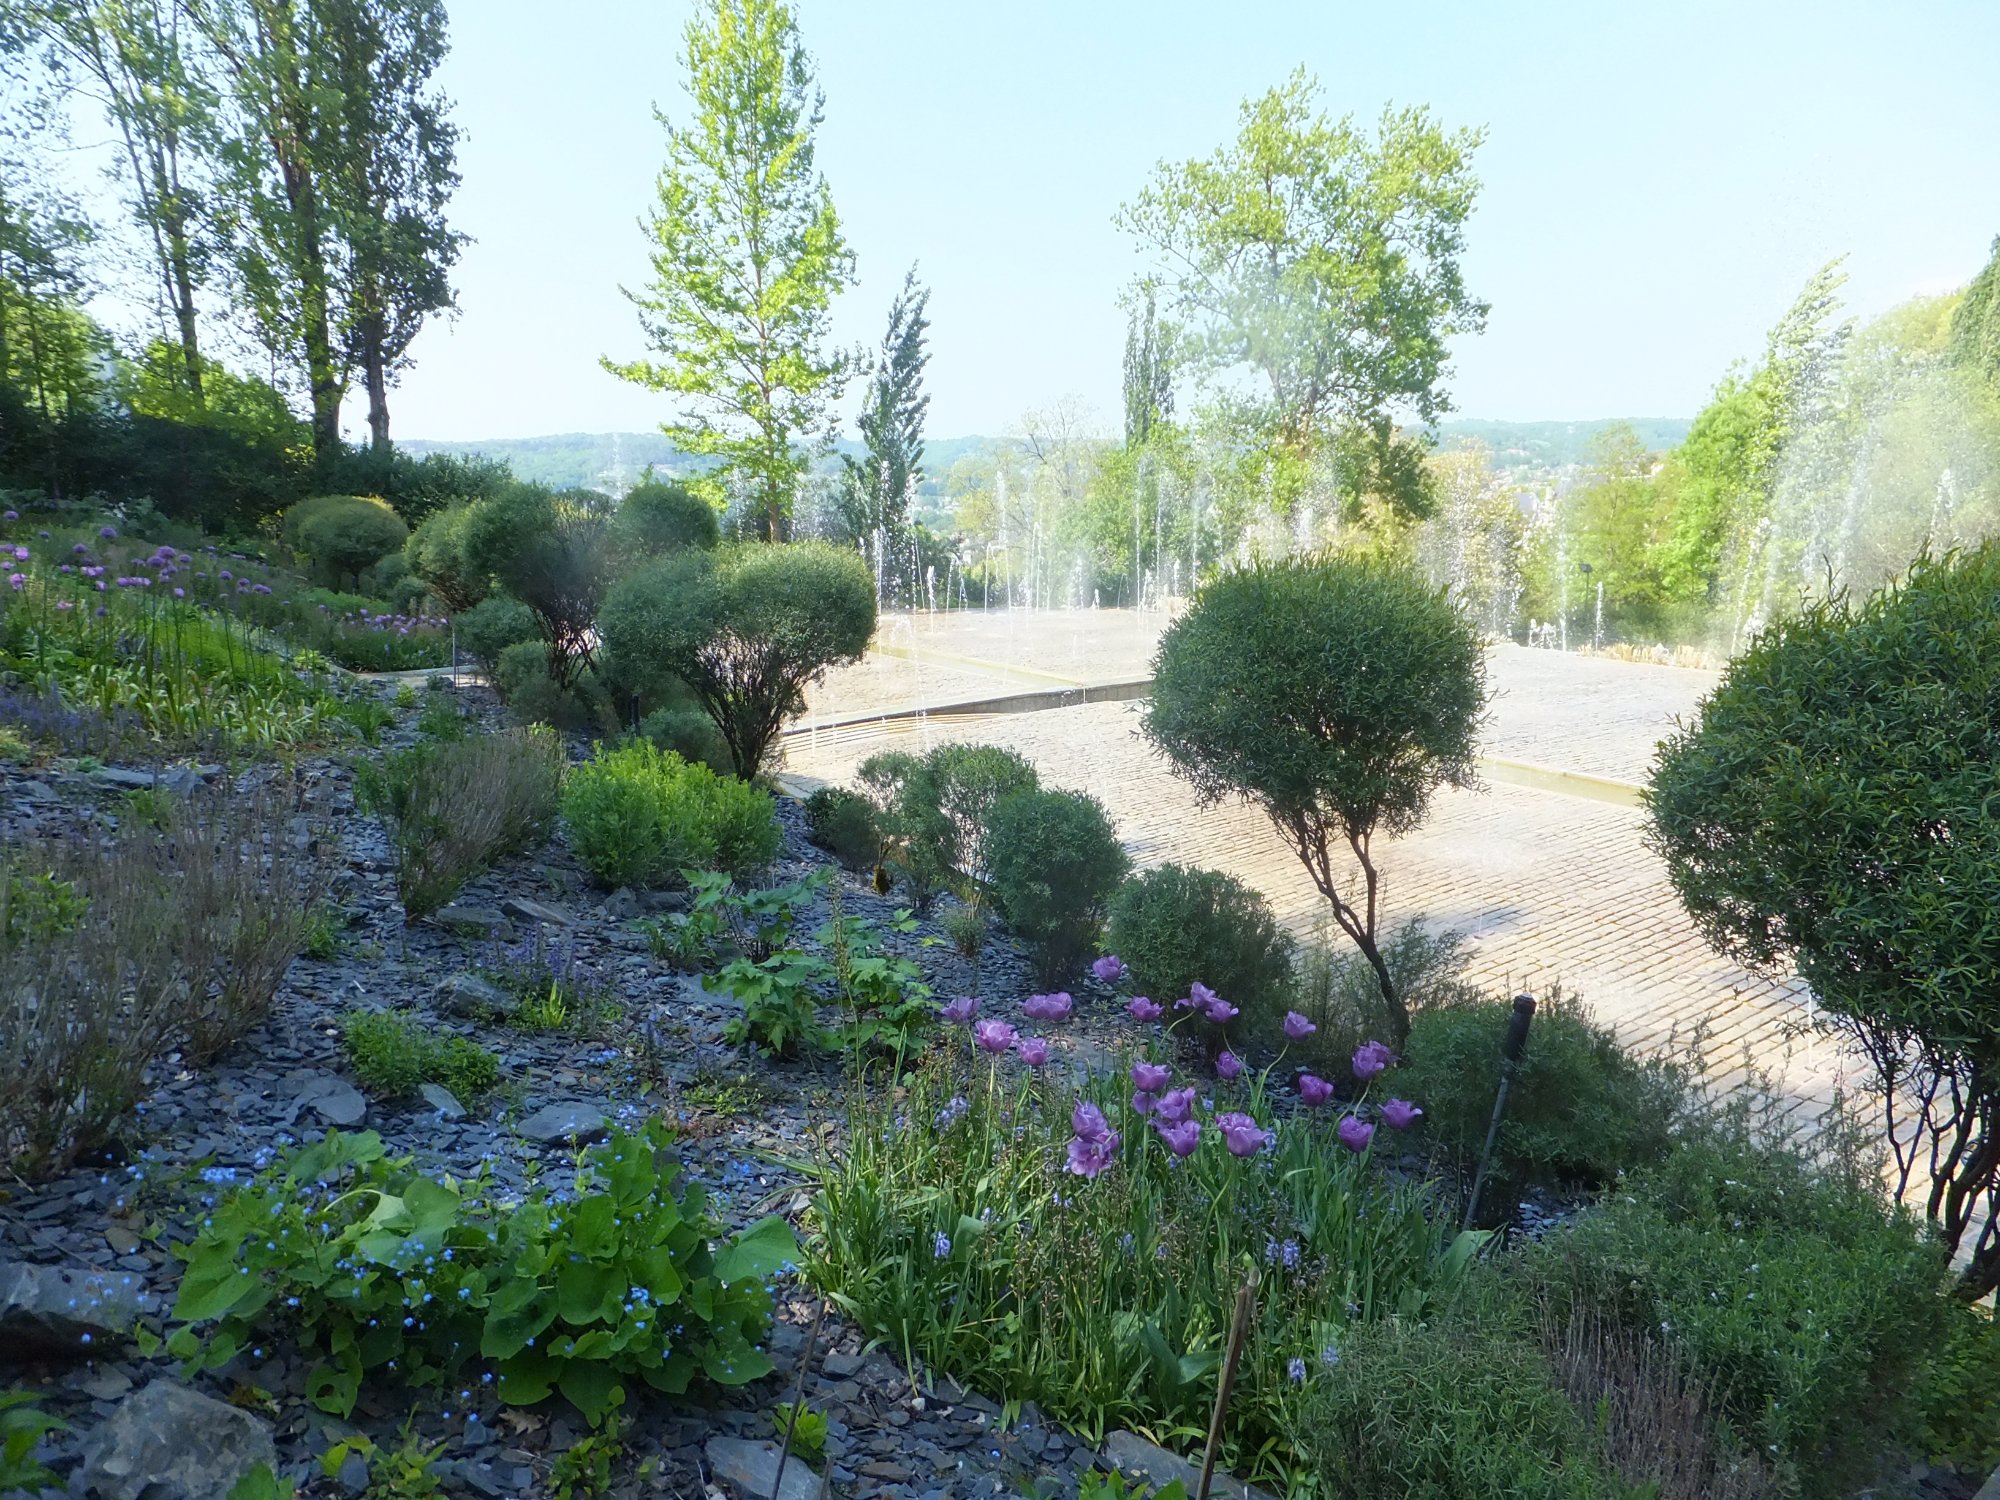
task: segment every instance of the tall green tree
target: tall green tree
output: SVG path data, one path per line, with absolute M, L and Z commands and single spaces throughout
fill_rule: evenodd
M 929 357 L 927 342 L 929 289 L 918 283 L 913 265 L 891 307 L 887 329 L 870 377 L 864 404 L 857 421 L 865 451 L 860 458 L 843 455 L 847 483 L 841 504 L 842 522 L 853 536 L 865 538 L 878 533 L 899 559 L 903 554 L 910 494 L 923 477 L 923 431 L 929 400 L 921 385 Z
M 683 414 L 662 428 L 684 450 L 724 460 L 714 483 L 739 482 L 768 540 L 785 535 L 800 478 L 811 460 L 803 445 L 825 434 L 829 410 L 853 368 L 851 355 L 826 347 L 832 297 L 853 281 L 853 260 L 813 149 L 824 106 L 790 6 L 779 0 L 702 0 L 685 32 L 683 57 L 693 117 L 681 126 L 655 111 L 667 133 L 667 155 L 650 218 L 652 281 L 642 292 L 629 292 L 654 359 L 603 363 L 616 376 L 681 399 Z
M 1171 420 L 1174 411 L 1175 329 L 1157 316 L 1158 287 L 1148 278 L 1136 289 L 1129 310 L 1123 373 L 1124 432 L 1127 448 L 1143 448 L 1157 429 Z
M 1991 258 L 1968 288 L 1954 316 L 1951 331 L 1951 351 L 1954 358 L 1973 367 L 1991 381 L 2000 384 L 2000 238 L 1995 239 Z
M 1483 329 L 1487 306 L 1467 292 L 1461 271 L 1464 229 L 1479 187 L 1470 161 L 1483 136 L 1479 130 L 1446 130 L 1422 108 L 1385 111 L 1372 137 L 1348 118 L 1330 120 L 1320 108 L 1318 83 L 1299 69 L 1283 85 L 1241 106 L 1238 137 L 1205 159 L 1159 165 L 1152 181 L 1116 218 L 1155 259 L 1196 368 L 1231 392 L 1243 426 L 1275 449 L 1277 482 L 1296 488 L 1324 447 L 1334 447 L 1332 471 L 1347 494 L 1384 490 L 1413 505 L 1420 500 L 1421 463 L 1397 435 L 1397 420 L 1411 414 L 1427 424 L 1447 410 L 1448 340 Z
M 204 180 L 215 159 L 214 97 L 192 48 L 181 8 L 171 0 L 29 0 L 28 13 L 68 75 L 94 96 L 118 136 L 124 158 L 132 217 L 151 245 L 158 304 L 180 350 L 179 377 L 197 411 L 203 406 L 204 382 L 197 290 L 206 277 L 213 245 Z
M 434 74 L 449 51 L 444 0 L 314 0 L 327 17 L 326 38 L 341 88 L 340 200 L 347 254 L 347 359 L 360 373 L 367 400 L 371 446 L 384 451 L 391 440 L 388 389 L 407 362 L 409 348 L 429 315 L 456 309 L 450 274 L 468 237 L 448 227 L 446 207 L 460 180 L 456 165 L 457 128 L 449 118 L 450 102 L 434 85 Z

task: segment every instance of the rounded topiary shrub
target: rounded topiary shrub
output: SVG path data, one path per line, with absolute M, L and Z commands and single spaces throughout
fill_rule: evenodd
M 412 575 L 423 580 L 449 610 L 457 614 L 469 611 L 489 595 L 491 577 L 473 571 L 464 554 L 463 541 L 471 507 L 460 503 L 428 517 L 412 531 L 403 551 Z
M 639 724 L 638 733 L 661 749 L 675 752 L 688 762 L 702 764 L 722 774 L 731 774 L 733 766 L 728 746 L 711 718 L 699 709 L 661 709 L 647 715 Z
M 337 584 L 357 579 L 361 573 L 404 547 L 410 533 L 405 521 L 384 501 L 370 496 L 318 496 L 287 510 L 281 528 L 286 543 L 308 560 L 325 581 Z
M 812 841 L 835 856 L 840 863 L 850 869 L 866 869 L 876 864 L 882 855 L 882 839 L 873 805 L 864 797 L 840 787 L 823 787 L 814 791 L 805 801 L 804 808 Z
M 1689 1084 L 1683 1070 L 1661 1061 L 1641 1061 L 1621 1048 L 1611 1032 L 1558 992 L 1542 1000 L 1530 1030 L 1527 1047 L 1509 1095 L 1495 1166 L 1514 1188 L 1531 1184 L 1604 1185 L 1618 1173 L 1663 1160 L 1688 1103 Z M 1454 999 L 1416 1011 L 1397 1081 L 1398 1092 L 1423 1104 L 1426 1138 L 1462 1169 L 1470 1170 L 1483 1146 L 1498 1085 L 1502 1046 L 1512 1013 L 1511 1001 Z
M 614 538 L 633 555 L 655 557 L 690 548 L 713 549 L 721 537 L 715 508 L 688 487 L 648 476 L 626 493 L 614 518 Z
M 1292 946 L 1261 895 L 1223 872 L 1170 863 L 1135 875 L 1116 893 L 1110 908 L 1108 946 L 1128 964 L 1138 989 L 1165 1003 L 1187 995 L 1195 982 L 1201 982 L 1239 1008 L 1242 1024 L 1281 1017 L 1288 999 Z
M 1038 983 L 1049 987 L 1074 980 L 1098 948 L 1109 903 L 1131 865 L 1102 804 L 1086 794 L 1040 789 L 1018 792 L 1001 800 L 993 809 L 983 842 L 988 879 L 1008 922 L 1026 948 Z
M 591 760 L 571 771 L 563 794 L 562 816 L 578 859 L 598 884 L 606 887 L 667 885 L 677 881 L 684 869 L 722 870 L 743 877 L 763 867 L 775 856 L 781 837 L 771 796 L 733 777 L 721 776 L 642 739 L 629 739 L 611 750 L 601 746 Z
M 458 649 L 461 655 L 474 661 L 490 679 L 495 678 L 500 657 L 508 648 L 532 642 L 539 644 L 540 636 L 533 614 L 518 601 L 502 596 L 495 596 L 484 600 L 454 618 L 453 625 Z

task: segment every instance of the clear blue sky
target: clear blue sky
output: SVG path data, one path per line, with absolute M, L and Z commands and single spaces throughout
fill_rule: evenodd
M 1487 334 L 1460 345 L 1452 389 L 1462 415 L 1513 419 L 1692 414 L 1730 361 L 1749 354 L 1816 264 L 1849 253 L 1851 308 L 1862 315 L 1971 278 L 2000 227 L 2000 3 L 1533 4 L 1186 3 L 1182 0 L 797 1 L 827 103 L 819 157 L 859 261 L 860 281 L 836 306 L 838 337 L 873 344 L 902 271 L 914 260 L 933 287 L 932 434 L 1002 432 L 1027 408 L 1076 393 L 1115 427 L 1124 323 L 1115 301 L 1135 262 L 1110 217 L 1160 159 L 1206 154 L 1233 132 L 1237 105 L 1302 63 L 1321 77 L 1330 111 L 1372 118 L 1385 102 L 1430 104 L 1447 124 L 1487 127 L 1466 268 L 1471 287 L 1493 304 Z M 642 215 L 663 153 L 652 104 L 686 117 L 677 56 L 689 4 L 630 0 L 456 0 L 447 83 L 466 134 L 456 221 L 477 238 L 459 269 L 461 319 L 423 333 L 393 412 L 399 437 L 461 439 L 654 427 L 665 399 L 615 381 L 595 360 L 640 352 L 635 314 L 616 289 L 645 275 Z

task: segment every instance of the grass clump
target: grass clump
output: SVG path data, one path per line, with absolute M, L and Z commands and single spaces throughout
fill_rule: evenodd
M 354 1010 L 342 1018 L 342 1041 L 355 1075 L 371 1093 L 383 1098 L 408 1099 L 425 1083 L 439 1084 L 464 1101 L 492 1089 L 499 1077 L 498 1059 L 492 1052 L 462 1037 L 434 1032 L 415 1016 L 405 1012 Z

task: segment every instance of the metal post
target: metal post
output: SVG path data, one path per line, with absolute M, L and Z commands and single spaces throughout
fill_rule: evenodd
M 1228 1344 L 1208 1433 L 1204 1459 L 1194 1500 L 1207 1500 L 1220 1447 L 1224 1419 L 1252 1314 L 1257 1277 L 1255 1269 L 1237 1295 Z
M 1473 1224 L 1484 1182 L 1497 1144 L 1504 1108 L 1524 1052 L 1529 1030 L 1536 1008 L 1533 995 L 1521 994 L 1515 997 L 1508 1031 L 1504 1041 L 1499 1085 L 1486 1139 L 1462 1220 L 1462 1229 L 1469 1229 Z

